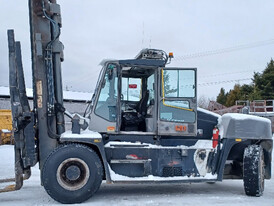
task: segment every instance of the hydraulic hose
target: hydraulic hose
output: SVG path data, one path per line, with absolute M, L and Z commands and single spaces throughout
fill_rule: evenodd
M 55 21 L 47 15 L 44 0 L 42 0 L 42 7 L 45 18 L 49 20 L 54 30 L 53 34 L 56 34 L 56 27 L 57 29 L 57 33 L 51 41 L 47 43 L 45 51 L 45 65 L 47 72 L 47 85 L 48 91 L 47 110 L 47 122 L 48 134 L 51 138 L 55 139 L 59 139 L 61 135 L 56 134 L 56 132 L 52 131 L 52 125 L 51 127 L 52 120 L 52 116 L 55 114 L 54 109 L 55 98 L 54 91 L 54 81 L 53 74 L 52 55 L 53 57 L 52 50 L 52 45 L 56 39 L 60 36 L 60 28 L 57 22 Z

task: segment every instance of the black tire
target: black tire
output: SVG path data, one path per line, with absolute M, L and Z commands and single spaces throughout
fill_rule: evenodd
M 258 197 L 262 195 L 264 190 L 264 179 L 265 173 L 264 156 L 262 147 L 259 145 L 251 145 L 246 148 L 244 152 L 243 167 L 243 175 L 244 187 L 246 195 L 251 196 L 256 196 Z
M 88 147 L 83 145 L 77 144 L 67 144 L 59 147 L 50 154 L 45 163 L 43 167 L 42 174 L 42 182 L 45 189 L 48 194 L 55 200 L 62 203 L 80 203 L 85 201 L 91 197 L 99 188 L 101 184 L 103 175 L 103 170 L 101 161 L 95 151 Z

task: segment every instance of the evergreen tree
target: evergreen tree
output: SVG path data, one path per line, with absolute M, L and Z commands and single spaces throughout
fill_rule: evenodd
M 254 89 L 255 88 L 251 85 L 245 84 L 241 86 L 240 89 L 240 99 L 243 100 L 251 100 L 250 93 L 251 95 Z
M 221 87 L 220 92 L 217 97 L 217 100 L 216 101 L 221 104 L 224 105 L 226 104 L 227 98 L 227 93 L 226 95 L 225 90 L 226 89 L 222 88 Z
M 230 90 L 230 91 L 227 96 L 227 98 L 226 105 L 224 106 L 229 106 L 227 107 L 235 105 L 236 100 L 239 100 L 241 96 L 241 86 L 239 84 L 235 84 L 233 90 Z
M 263 72 L 262 74 L 258 73 L 255 73 L 253 78 L 254 88 L 253 95 L 255 99 L 266 99 L 264 100 L 270 99 L 274 99 L 274 62 L 272 58 Z

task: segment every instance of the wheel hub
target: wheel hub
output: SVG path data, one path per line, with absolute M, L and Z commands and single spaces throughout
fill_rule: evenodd
M 88 165 L 82 160 L 78 158 L 71 158 L 64 160 L 59 166 L 57 170 L 57 175 L 56 173 L 58 183 L 65 189 L 72 191 L 74 191 L 80 189 L 84 186 L 85 186 L 89 178 L 90 173 Z
M 69 181 L 74 181 L 78 179 L 79 179 L 79 178 L 81 174 L 81 170 L 78 166 L 74 165 L 71 166 L 69 166 L 66 170 L 65 178 L 66 177 Z

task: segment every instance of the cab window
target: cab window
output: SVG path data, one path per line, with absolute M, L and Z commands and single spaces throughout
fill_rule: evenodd
M 123 77 L 122 80 L 122 100 L 127 101 L 139 101 L 141 97 L 141 79 L 139 78 L 127 78 Z
M 163 71 L 164 89 L 164 94 L 163 92 L 164 97 L 178 97 L 176 98 L 183 97 L 195 97 L 195 71 L 193 70 L 161 70 Z

